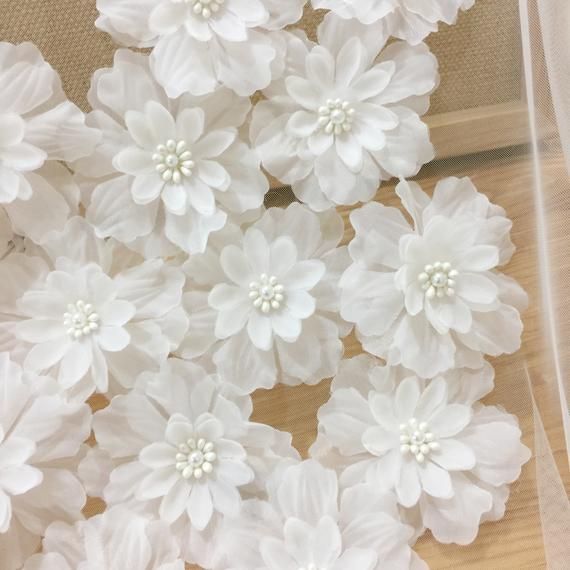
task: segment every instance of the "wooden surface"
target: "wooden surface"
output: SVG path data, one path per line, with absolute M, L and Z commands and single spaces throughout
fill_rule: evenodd
M 513 238 L 518 250 L 505 272 L 518 280 L 529 293 L 531 305 L 524 315 L 525 327 L 523 349 L 516 355 L 498 358 L 493 361 L 496 371 L 496 390 L 484 402 L 501 405 L 520 418 L 525 443 L 532 449 L 534 429 L 526 371 L 529 375 L 550 443 L 566 488 L 570 489 L 570 480 L 558 398 L 549 350 L 543 330 L 537 247 L 535 236 L 535 212 L 532 189 L 532 172 L 528 156 L 522 150 L 429 164 L 417 180 L 430 192 L 437 180 L 445 176 L 471 176 L 480 191 L 485 193 L 492 201 L 503 206 L 514 221 Z M 506 516 L 502 521 L 482 524 L 478 538 L 471 546 L 440 545 L 428 534 L 421 538 L 415 548 L 433 570 L 537 570 L 546 568 L 543 547 L 536 483 L 535 458 L 524 467 L 521 479 L 513 485 Z M 292 433 L 295 445 L 305 457 L 316 433 L 316 411 L 328 398 L 330 381 L 323 381 L 319 386 L 279 387 L 269 390 L 260 390 L 254 394 L 255 409 L 253 419 Z M 566 287 L 570 288 L 570 244 L 569 240 L 570 186 L 561 156 L 552 155 L 544 163 L 548 197 L 547 212 L 552 223 L 550 241 L 554 262 L 555 280 L 566 278 Z M 379 192 L 377 198 L 387 205 L 397 205 L 391 185 L 385 185 Z M 352 336 L 345 340 L 347 358 L 361 352 L 359 344 Z M 345 241 L 349 241 L 353 234 L 348 221 L 349 207 L 341 210 L 347 226 Z M 85 511 L 92 515 L 103 507 L 101 503 L 91 501 Z M 568 339 L 569 320 L 565 319 L 562 334 Z M 568 361 L 568 347 L 561 346 L 562 356 Z M 104 404 L 99 397 L 93 402 L 97 407 Z

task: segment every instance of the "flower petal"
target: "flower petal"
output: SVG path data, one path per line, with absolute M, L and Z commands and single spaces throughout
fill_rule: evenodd
M 447 499 L 453 497 L 453 489 L 450 476 L 448 472 L 429 460 L 420 466 L 418 470 L 422 487 L 425 492 L 430 495 L 437 498 Z

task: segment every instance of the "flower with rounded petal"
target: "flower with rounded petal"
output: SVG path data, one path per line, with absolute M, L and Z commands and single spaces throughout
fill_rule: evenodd
M 420 379 L 401 367 L 395 369 L 376 365 L 371 357 L 360 357 L 342 364 L 339 381 L 333 381 L 331 399 L 318 411 L 319 435 L 311 450 L 312 455 L 323 458 L 340 456 L 337 466 L 342 470 L 341 483 L 348 486 L 364 481 L 386 490 L 395 492 L 399 504 L 406 509 L 412 509 L 423 525 L 431 530 L 437 540 L 444 542 L 470 543 L 476 538 L 480 521 L 501 517 L 508 494 L 508 485 L 519 477 L 522 465 L 530 459 L 530 451 L 520 442 L 521 434 L 516 418 L 493 406 L 485 406 L 473 401 L 492 389 L 493 370 L 488 364 L 477 372 L 456 370 L 444 377 L 440 376 L 428 381 Z M 474 389 L 466 388 L 467 383 L 473 383 Z
M 85 521 L 81 521 L 71 525 L 57 521 L 49 526 L 44 537 L 42 553 L 31 556 L 22 570 L 75 570 L 79 568 L 98 568 L 108 570 L 185 570 L 184 562 L 180 557 L 180 549 L 165 522 L 153 520 L 119 505 Z
M 86 118 L 89 124 L 101 130 L 102 138 L 93 155 L 77 162 L 74 166 L 84 180 L 84 186 L 90 190 L 86 215 L 100 237 L 112 237 L 149 257 L 172 255 L 181 249 L 188 253 L 201 252 L 206 246 L 210 233 L 222 229 L 229 214 L 236 215 L 257 210 L 262 204 L 269 183 L 259 167 L 259 160 L 250 148 L 239 139 L 237 130 L 245 119 L 250 107 L 249 101 L 223 89 L 203 97 L 184 96 L 175 100 L 169 98 L 150 72 L 147 56 L 119 49 L 112 68 L 99 70 L 94 77 L 90 97 L 94 111 Z
M 113 36 L 115 40 L 127 46 L 154 47 L 151 58 L 154 73 L 171 98 L 176 98 L 187 92 L 198 95 L 214 92 L 219 86 L 228 87 L 243 96 L 248 96 L 268 85 L 272 77 L 282 66 L 282 54 L 270 31 L 278 30 L 299 20 L 306 0 L 290 0 L 284 3 L 277 0 L 142 0 L 98 0 L 97 5 L 100 15 L 96 25 Z
M 398 209 L 373 202 L 352 212 L 350 218 L 356 234 L 349 247 L 353 262 L 341 278 L 341 314 L 347 321 L 355 323 L 357 335 L 366 350 L 387 360 L 390 365 L 402 364 L 423 378 L 431 377 L 454 367 L 480 367 L 484 353 L 494 356 L 519 350 L 522 327 L 519 311 L 526 307 L 526 295 L 517 283 L 495 269 L 510 259 L 514 249 L 509 237 L 511 223 L 501 208 L 490 203 L 486 197 L 478 192 L 469 179 L 447 178 L 438 183 L 431 199 L 414 183 L 401 182 L 395 190 L 414 224 L 413 228 Z
M 82 518 L 81 510 L 86 501 L 84 489 L 73 472 L 83 443 L 90 433 L 91 414 L 88 406 L 81 403 L 69 403 L 62 395 L 54 381 L 48 377 L 39 377 L 21 369 L 19 365 L 11 361 L 7 353 L 0 353 L 0 548 L 3 570 L 18 570 L 27 558 L 37 550 L 46 527 L 55 519 L 72 522 Z
M 178 345 L 187 327 L 187 319 L 179 306 L 184 280 L 183 272 L 158 260 L 141 261 L 109 241 L 98 240 L 90 226 L 81 218 L 71 218 L 62 232 L 50 234 L 36 255 L 12 253 L 0 263 L 3 321 L 0 325 L 5 332 L 13 353 L 30 371 L 52 371 L 60 384 L 74 398 L 85 399 L 95 390 L 107 392 L 111 377 L 113 390 L 129 388 L 141 371 L 160 367 L 160 363 Z
M 16 45 L 0 41 L 0 208 L 9 219 L 15 233 L 27 236 L 38 243 L 48 231 L 62 228 L 70 213 L 77 208 L 78 194 L 66 169 L 56 161 L 73 161 L 91 153 L 99 137 L 97 130 L 86 127 L 83 112 L 65 98 L 58 75 L 44 59 L 38 49 L 31 43 Z
M 114 397 L 109 406 L 94 415 L 94 430 L 99 448 L 108 454 L 114 463 L 103 496 L 107 504 L 128 503 L 135 509 L 137 504 L 171 525 L 187 559 L 204 565 L 214 542 L 217 528 L 223 517 L 239 515 L 243 497 L 258 493 L 265 488 L 265 479 L 277 461 L 284 457 L 298 457 L 291 445 L 291 437 L 267 426 L 249 421 L 252 400 L 236 396 L 233 390 L 215 375 L 209 375 L 198 364 L 176 359 L 169 359 L 158 374 L 146 373 L 140 376 L 133 390 L 126 395 Z
M 191 257 L 184 266 L 189 279 L 184 301 L 190 320 L 189 332 L 180 348 L 182 356 L 190 358 L 210 353 L 227 381 L 234 383 L 243 393 L 249 393 L 259 387 L 269 388 L 279 381 L 289 384 L 314 383 L 333 374 L 343 351 L 339 337 L 347 334 L 350 330 L 338 317 L 338 280 L 348 261 L 346 249 L 337 247 L 343 235 L 343 221 L 333 209 L 318 216 L 297 202 L 284 209 L 272 208 L 242 233 L 234 227 L 220 233 L 204 254 Z
M 439 21 L 450 25 L 455 23 L 459 10 L 466 10 L 474 6 L 475 0 L 361 0 L 357 1 L 349 0 L 312 0 L 313 7 L 317 9 L 328 9 L 342 18 L 348 19 L 355 18 L 364 24 L 373 24 L 376 31 L 381 30 L 385 33 L 402 39 L 414 45 L 420 42 L 430 33 L 437 31 Z
M 287 570 L 292 569 L 315 570 L 344 570 L 351 568 L 362 570 L 424 570 L 428 568 L 410 548 L 409 544 L 413 537 L 413 529 L 401 522 L 394 495 L 380 492 L 371 485 L 361 484 L 339 493 L 336 473 L 309 459 L 296 465 L 282 465 L 276 470 L 268 487 L 269 496 L 267 501 L 250 500 L 246 502 L 239 518 L 225 520 L 220 533 L 219 540 L 222 556 L 215 566 L 215 570 L 230 568 L 234 570 Z
M 285 184 L 290 184 L 297 197 L 318 212 L 336 204 L 353 204 L 359 201 L 369 201 L 375 194 L 381 180 L 415 175 L 423 164 L 434 158 L 427 127 L 419 118 L 429 107 L 429 96 L 438 84 L 437 61 L 424 44 L 413 47 L 400 41 L 386 46 L 387 36 L 380 35 L 355 21 L 346 21 L 329 14 L 318 28 L 319 46 L 291 34 L 287 39 L 288 66 L 284 74 L 265 91 L 266 99 L 255 105 L 249 134 L 266 170 Z

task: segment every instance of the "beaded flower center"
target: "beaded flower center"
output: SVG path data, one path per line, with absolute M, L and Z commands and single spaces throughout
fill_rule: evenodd
M 317 566 L 313 563 L 310 563 L 309 565 L 301 567 L 297 570 L 326 570 L 326 568 Z
M 206 474 L 212 473 L 214 467 L 213 463 L 216 459 L 215 447 L 213 443 L 201 438 L 197 440 L 191 438 L 187 442 L 179 444 L 176 456 L 176 469 L 180 472 L 182 477 L 186 479 L 201 479 Z
M 328 99 L 325 105 L 321 106 L 318 111 L 319 115 L 318 123 L 325 133 L 339 135 L 344 132 L 348 132 L 352 130 L 353 117 L 355 113 L 349 102 L 338 99 L 334 100 Z
M 67 309 L 63 316 L 63 323 L 67 328 L 67 332 L 71 338 L 77 339 L 90 334 L 99 328 L 99 316 L 91 304 L 81 300 L 79 300 L 72 304 L 68 304 Z
M 279 284 L 276 276 L 269 276 L 266 274 L 261 274 L 259 281 L 250 282 L 250 291 L 249 296 L 253 302 L 253 306 L 259 309 L 264 313 L 268 313 L 272 310 L 276 310 L 280 309 L 284 298 L 284 289 L 283 285 Z
M 165 182 L 171 182 L 179 185 L 183 178 L 192 176 L 192 168 L 196 165 L 192 159 L 192 152 L 188 150 L 187 143 L 183 140 L 177 141 L 170 139 L 163 145 L 158 145 L 152 158 L 156 165 L 155 168 Z
M 418 279 L 428 299 L 432 299 L 435 297 L 442 298 L 445 296 L 451 297 L 455 295 L 455 291 L 456 279 L 459 274 L 457 270 L 453 269 L 450 263 L 437 261 L 433 265 L 429 264 L 424 267 L 424 271 L 418 275 Z
M 407 423 L 400 425 L 400 433 L 401 451 L 404 455 L 410 453 L 414 455 L 418 463 L 423 463 L 428 455 L 440 449 L 440 444 L 436 441 L 433 433 L 429 431 L 428 423 L 420 422 L 415 418 L 411 418 Z
M 194 13 L 201 16 L 205 19 L 209 19 L 212 15 L 218 12 L 226 0 L 171 0 L 175 3 L 180 4 L 186 4 L 191 6 Z

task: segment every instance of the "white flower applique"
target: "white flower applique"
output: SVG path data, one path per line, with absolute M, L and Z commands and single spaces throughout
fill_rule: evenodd
M 419 117 L 429 108 L 429 96 L 438 84 L 437 61 L 424 43 L 413 47 L 401 41 L 385 45 L 389 37 L 377 33 L 354 20 L 343 20 L 329 13 L 318 28 L 318 46 L 291 34 L 287 42 L 289 64 L 284 74 L 263 93 L 267 96 L 254 107 L 250 132 L 252 143 L 260 155 L 265 169 L 283 183 L 291 185 L 296 197 L 318 212 L 334 205 L 345 205 L 368 201 L 376 194 L 380 182 L 394 176 L 405 177 L 416 175 L 423 164 L 433 159 L 434 155 L 427 127 Z
M 0 262 L 0 284 L 3 318 L 0 325 L 14 357 L 28 369 L 39 373 L 49 371 L 71 398 L 84 400 L 94 392 L 121 391 L 132 386 L 138 374 L 144 370 L 156 369 L 179 344 L 187 328 L 187 319 L 180 305 L 184 278 L 180 269 L 166 265 L 162 260 L 143 260 L 111 241 L 98 240 L 91 226 L 83 219 L 77 217 L 69 220 L 62 232 L 52 232 L 44 242 L 42 250 L 10 254 Z
M 43 543 L 42 553 L 32 556 L 26 563 L 23 570 L 75 570 L 82 568 L 113 570 L 185 570 L 184 560 L 180 558 L 180 549 L 167 524 L 122 507 L 117 506 L 87 520 L 77 522 L 72 525 L 59 521 L 54 522 L 47 528 Z
M 280 382 L 293 385 L 301 383 L 314 384 L 334 373 L 342 353 L 342 343 L 338 337 L 347 335 L 350 328 L 338 318 L 339 294 L 338 279 L 349 261 L 345 247 L 337 247 L 342 238 L 344 229 L 341 217 L 333 210 L 320 214 L 316 214 L 296 202 L 285 209 L 271 208 L 243 232 L 231 228 L 220 234 L 202 256 L 193 256 L 184 265 L 189 280 L 183 302 L 189 316 L 189 332 L 180 348 L 181 354 L 188 359 L 210 353 L 226 379 L 247 394 L 260 387 L 269 388 Z
M 1 352 L 0 357 L 0 546 L 2 570 L 19 570 L 28 556 L 37 551 L 43 534 L 54 519 L 72 523 L 82 518 L 81 512 L 86 502 L 86 494 L 76 474 L 76 469 L 82 445 L 89 435 L 91 428 L 91 411 L 86 404 L 68 402 L 52 378 L 45 376 L 39 377 L 24 370 L 17 364 L 11 361 L 7 353 Z
M 248 96 L 268 85 L 272 77 L 282 69 L 284 55 L 274 37 L 274 32 L 300 19 L 305 0 L 197 0 L 99 0 L 97 4 L 100 16 L 95 25 L 109 33 L 119 42 L 128 46 L 153 47 L 151 58 L 154 73 L 170 97 L 175 98 L 186 92 L 198 95 L 214 92 L 218 86 L 224 86 L 243 96 Z
M 368 24 L 376 30 L 397 37 L 415 45 L 424 40 L 427 35 L 438 30 L 438 23 L 442 22 L 450 25 L 456 23 L 459 10 L 467 10 L 474 5 L 475 0 L 361 0 L 357 1 L 349 0 L 312 0 L 312 5 L 318 9 L 328 9 L 339 16 L 346 19 L 356 18 L 364 24 Z
M 94 77 L 90 97 L 94 111 L 87 116 L 88 123 L 102 132 L 102 138 L 93 155 L 75 163 L 74 167 L 83 180 L 87 196 L 86 218 L 94 227 L 99 237 L 112 237 L 149 257 L 165 257 L 182 250 L 187 253 L 202 252 L 206 247 L 210 233 L 222 229 L 229 215 L 255 212 L 262 204 L 269 183 L 259 167 L 259 160 L 253 151 L 239 139 L 238 132 L 250 109 L 250 102 L 226 89 L 201 97 L 193 97 L 187 94 L 177 100 L 169 99 L 150 71 L 148 56 L 119 49 L 112 68 L 99 70 Z
M 240 517 L 225 519 L 218 541 L 223 554 L 213 570 L 223 570 L 229 567 L 235 570 L 345 570 L 349 569 L 368 570 L 427 570 L 427 566 L 410 547 L 414 533 L 413 528 L 401 522 L 395 497 L 392 493 L 379 492 L 373 485 L 361 484 L 339 492 L 336 473 L 313 460 L 308 460 L 295 465 L 283 464 L 275 471 L 268 487 L 269 496 L 267 501 L 250 500 L 245 503 Z
M 341 278 L 341 314 L 347 321 L 355 323 L 357 336 L 367 351 L 383 358 L 391 365 L 402 364 L 421 377 L 429 378 L 454 367 L 480 367 L 485 354 L 493 356 L 514 352 L 520 348 L 522 323 L 519 312 L 526 307 L 526 295 L 518 283 L 496 270 L 509 261 L 514 251 L 509 235 L 512 224 L 505 216 L 504 210 L 479 193 L 469 179 L 448 178 L 439 182 L 431 199 L 414 183 L 401 182 L 395 190 L 413 222 L 412 226 L 398 209 L 373 202 L 350 214 L 356 237 L 348 246 L 353 263 Z
M 414 514 L 409 517 L 430 530 L 439 542 L 467 544 L 475 540 L 481 521 L 502 519 L 509 492 L 508 485 L 520 477 L 522 465 L 530 459 L 530 451 L 521 442 L 521 432 L 516 418 L 497 407 L 481 405 L 478 400 L 493 390 L 493 368 L 487 364 L 479 370 L 455 370 L 431 380 L 421 380 L 402 367 L 382 366 L 371 357 L 364 355 L 342 363 L 339 374 L 333 381 L 331 399 L 318 411 L 319 435 L 310 453 L 326 462 L 332 461 L 341 472 L 340 481 L 343 486 L 349 486 L 365 481 L 380 489 L 395 492 L 399 504 Z
M 61 230 L 68 217 L 78 209 L 79 191 L 74 185 L 69 173 L 58 161 L 72 162 L 91 153 L 99 138 L 97 130 L 87 127 L 84 115 L 79 108 L 67 100 L 56 72 L 43 58 L 38 49 L 31 42 L 15 45 L 0 41 L 0 210 L 2 217 L 7 217 L 14 233 L 26 236 L 38 243 L 50 230 Z
M 94 431 L 99 450 L 109 456 L 112 462 L 108 479 L 101 494 L 108 505 L 128 503 L 132 509 L 142 508 L 169 524 L 178 540 L 187 561 L 204 564 L 215 544 L 215 532 L 224 516 L 238 516 L 244 498 L 263 492 L 266 478 L 278 461 L 285 457 L 296 458 L 297 454 L 291 445 L 291 436 L 250 420 L 251 399 L 238 396 L 215 375 L 210 375 L 196 363 L 170 358 L 158 374 L 148 373 L 141 375 L 133 390 L 127 394 L 116 396 L 107 408 L 94 415 Z

